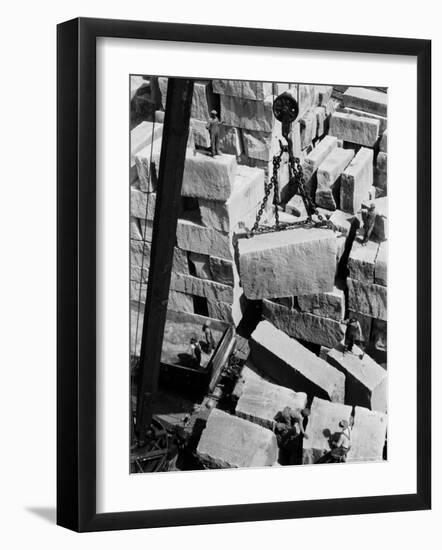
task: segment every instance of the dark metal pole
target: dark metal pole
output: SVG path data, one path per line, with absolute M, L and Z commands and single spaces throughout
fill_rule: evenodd
M 178 216 L 180 208 L 181 191 L 189 129 L 189 125 L 193 90 L 193 80 L 185 79 L 169 78 L 159 169 L 159 175 L 153 226 L 153 233 L 150 265 L 144 316 L 140 356 L 140 365 L 141 373 L 138 391 L 136 425 L 139 442 L 144 442 L 146 433 L 151 424 L 154 401 L 158 383 L 163 337 L 166 315 Z

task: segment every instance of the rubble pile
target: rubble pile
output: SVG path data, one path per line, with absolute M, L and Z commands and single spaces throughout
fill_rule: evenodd
M 188 143 L 168 305 L 168 310 L 223 321 L 238 327 L 252 304 L 260 316 L 245 336 L 250 342 L 250 357 L 235 390 L 238 400 L 233 414 L 213 409 L 196 451 L 207 467 L 234 467 L 273 465 L 278 461 L 276 439 L 272 432 L 275 415 L 285 407 L 311 409 L 299 461 L 312 464 L 330 450 L 330 439 L 339 429 L 339 422 L 345 419 L 353 426 L 354 441 L 347 460 L 382 460 L 387 424 L 387 216 L 387 95 L 385 90 L 340 86 L 217 80 L 195 81 Z M 167 87 L 167 77 L 133 77 L 131 91 L 132 118 L 130 168 L 131 215 L 131 305 L 133 314 L 145 302 Z M 253 226 L 273 171 L 272 158 L 279 152 L 283 129 L 271 110 L 276 96 L 290 88 L 299 104 L 299 115 L 290 128 L 294 154 L 301 160 L 306 190 L 320 213 L 335 228 L 301 227 L 284 231 L 272 231 L 245 237 Z M 278 208 L 281 221 L 302 220 L 308 218 L 303 201 L 289 182 L 288 159 L 283 155 L 279 175 Z M 213 157 L 207 124 L 211 110 L 216 109 L 220 124 L 220 154 Z M 349 352 L 344 345 L 349 318 L 359 321 L 362 337 Z M 274 223 L 271 191 L 260 221 L 271 228 Z M 137 353 L 141 333 L 139 313 L 137 323 L 132 322 L 132 351 Z M 374 228 L 365 243 L 365 211 L 375 211 Z

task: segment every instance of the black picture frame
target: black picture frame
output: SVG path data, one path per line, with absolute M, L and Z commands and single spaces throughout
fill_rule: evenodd
M 57 252 L 57 416 L 57 524 L 78 532 L 280 519 L 419 510 L 429 509 L 431 505 L 431 163 L 431 40 L 349 35 L 133 21 L 80 18 L 57 25 L 57 92 L 57 154 L 58 166 L 57 227 L 58 231 Z M 96 251 L 96 41 L 97 37 L 107 37 L 318 50 L 415 56 L 417 60 L 417 240 L 417 489 L 415 494 L 235 505 L 109 513 L 96 513 Z

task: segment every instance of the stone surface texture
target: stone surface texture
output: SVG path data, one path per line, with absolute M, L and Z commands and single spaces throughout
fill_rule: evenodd
M 376 411 L 371 411 L 365 408 L 356 406 L 354 412 L 354 422 L 351 433 L 351 448 L 347 456 L 347 462 L 354 462 L 381 461 L 383 457 L 383 450 L 385 445 L 387 428 L 387 415 Z
M 341 178 L 340 197 L 340 208 L 345 212 L 355 214 L 360 208 L 362 203 L 369 198 L 369 190 L 373 183 L 373 150 L 362 147 L 342 174 Z

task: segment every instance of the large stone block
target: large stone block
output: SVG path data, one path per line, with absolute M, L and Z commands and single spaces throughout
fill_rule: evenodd
M 350 149 L 337 148 L 332 151 L 318 167 L 317 176 L 316 203 L 319 206 L 333 211 L 337 208 L 336 197 L 339 197 L 339 191 L 340 175 L 345 169 L 354 157 L 354 151 Z
M 305 181 L 309 189 L 309 182 L 321 164 L 329 154 L 337 148 L 337 138 L 330 136 L 325 136 L 309 154 L 307 155 L 302 163 Z
M 306 406 L 307 400 L 307 395 L 301 391 L 297 393 L 288 388 L 274 384 L 268 381 L 261 376 L 257 372 L 246 365 L 243 369 L 239 380 L 235 389 L 235 394 L 239 396 L 235 411 L 236 415 L 250 421 L 272 430 L 274 425 L 274 419 L 278 412 L 282 411 L 286 407 L 293 409 L 302 409 Z
M 267 132 L 272 132 L 274 125 L 274 118 L 272 109 L 273 103 L 273 97 L 269 96 L 262 101 L 256 101 L 225 95 L 221 95 L 221 118 L 227 125 L 256 131 Z
M 379 246 L 378 253 L 376 259 L 374 273 L 374 282 L 379 285 L 387 286 L 387 280 L 388 282 L 387 274 L 388 252 L 388 248 L 387 241 L 383 241 Z
M 387 116 L 387 93 L 362 87 L 349 87 L 344 93 L 342 97 L 345 106 L 376 114 L 383 116 Z
M 261 321 L 252 334 L 250 339 L 251 359 L 257 369 L 277 383 L 297 391 L 305 392 L 309 395 L 314 395 L 336 402 L 344 402 L 345 376 L 340 372 L 315 355 L 296 340 L 291 338 L 267 321 Z
M 218 201 L 226 201 L 230 196 L 232 192 L 237 172 L 237 167 L 236 158 L 231 155 L 221 155 L 214 158 L 205 154 L 189 152 L 186 156 L 182 187 L 182 195 L 185 196 Z
M 323 293 L 298 296 L 297 301 L 301 311 L 311 313 L 318 316 L 325 317 L 339 321 L 343 320 L 345 312 L 345 298 L 343 290 L 334 287 L 332 291 Z
M 215 79 L 213 82 L 213 91 L 219 94 L 257 101 L 262 100 L 272 94 L 272 83 L 268 82 L 231 80 L 219 80 Z
M 383 134 L 387 127 L 387 123 L 388 121 L 386 117 L 363 111 L 346 107 L 341 107 L 338 112 L 346 113 L 355 116 L 361 116 L 365 118 L 370 118 L 375 119 L 379 121 L 379 135 Z
M 314 464 L 324 455 L 332 449 L 331 443 L 342 430 L 339 426 L 340 421 L 343 420 L 350 422 L 352 407 L 338 403 L 335 403 L 315 397 L 310 408 L 311 412 L 308 421 L 306 432 L 307 438 L 303 438 L 303 464 Z
M 192 136 L 191 138 L 196 146 L 208 148 L 211 143 L 210 139 L 210 135 L 206 127 L 207 122 L 195 119 L 190 119 L 190 132 L 192 132 Z
M 355 407 L 354 422 L 351 433 L 351 448 L 348 453 L 347 458 L 347 462 L 356 462 L 379 461 L 383 460 L 383 450 L 386 442 L 387 422 L 387 415 L 360 407 Z
M 368 199 L 369 195 L 369 190 L 373 183 L 373 150 L 362 147 L 342 174 L 341 178 L 340 199 L 340 208 L 345 212 L 354 214 L 360 209 L 362 202 Z
M 378 319 L 387 320 L 387 287 L 376 284 L 367 284 L 347 277 L 349 308 L 370 317 Z
M 257 235 L 249 239 L 242 239 L 238 241 L 240 276 L 245 295 L 249 299 L 256 299 L 282 297 L 290 295 L 299 295 L 333 291 L 336 267 L 337 249 L 336 233 L 323 229 L 298 229 L 283 232 L 277 232 Z
M 253 223 L 256 217 L 257 212 L 264 195 L 264 172 L 256 168 L 252 168 L 247 166 L 238 166 L 237 172 L 234 183 L 231 190 L 231 194 L 225 202 L 201 199 L 199 201 L 201 220 L 205 226 L 224 232 L 228 232 L 234 230 L 240 222 L 245 226 L 250 227 Z
M 387 411 L 387 372 L 379 365 L 367 354 L 363 354 L 361 349 L 354 345 L 352 352 L 344 352 L 344 347 L 340 346 L 337 348 L 330 350 L 327 356 L 327 362 L 345 374 L 346 379 L 345 386 L 345 404 L 356 405 L 383 412 Z
M 299 112 L 299 117 L 302 117 L 305 112 L 313 107 L 318 106 L 318 91 L 314 85 L 310 84 L 299 84 L 290 88 L 295 92 L 295 96 L 298 102 Z
M 271 160 L 276 151 L 279 150 L 279 145 L 273 133 L 255 131 L 243 129 L 242 131 L 242 135 L 245 153 L 248 157 L 265 161 Z
M 188 220 L 179 219 L 177 227 L 177 241 L 178 247 L 184 250 L 209 255 L 213 255 L 224 259 L 233 260 L 233 248 L 231 242 L 231 236 L 227 233 L 223 233 Z
M 241 135 L 241 130 L 237 128 L 233 127 L 227 126 L 223 124 L 220 129 L 220 148 L 221 152 L 225 154 L 234 155 L 239 158 L 243 153 L 243 147 Z
M 345 326 L 338 321 L 330 318 L 323 317 L 306 312 L 303 312 L 269 300 L 263 300 L 263 317 L 269 321 L 279 329 L 291 337 L 312 343 L 329 347 L 335 346 L 342 342 L 345 332 Z
M 242 313 L 241 306 L 239 298 L 239 291 L 237 292 L 238 289 L 234 289 L 234 298 L 233 303 L 229 303 L 216 301 L 207 301 L 208 313 L 211 318 L 218 319 L 237 326 L 242 318 Z
M 198 457 L 210 468 L 239 468 L 273 466 L 277 462 L 278 448 L 275 434 L 271 431 L 256 424 L 235 416 L 227 414 L 219 409 L 213 409 L 210 413 L 196 450 Z
M 335 210 L 330 217 L 330 221 L 335 227 L 335 228 L 345 236 L 349 234 L 354 216 L 350 214 L 344 212 L 340 210 Z
M 379 121 L 375 119 L 366 117 L 352 115 L 347 113 L 335 112 L 330 119 L 329 135 L 334 136 L 344 141 L 368 147 L 373 147 L 379 136 Z
M 150 266 L 151 243 L 147 241 L 137 240 L 131 239 L 130 244 L 130 252 L 131 254 L 130 259 L 131 269 L 138 267 L 142 267 L 148 270 Z M 186 252 L 174 246 L 173 261 L 172 269 L 176 272 L 187 274 L 189 273 L 187 258 Z
M 136 188 L 131 186 L 130 207 L 131 215 L 137 218 L 151 220 L 155 219 L 154 218 L 156 202 L 156 192 L 147 193 Z
M 207 279 L 203 279 L 190 275 L 172 272 L 170 285 L 170 289 L 195 296 L 205 297 L 207 300 L 214 301 L 220 301 L 228 303 L 233 303 L 233 291 L 232 287 L 215 282 Z
M 211 274 L 214 281 L 226 285 L 233 286 L 237 277 L 235 276 L 236 268 L 234 262 L 213 256 L 209 256 L 209 265 Z
M 141 150 L 152 143 L 152 142 L 162 137 L 163 124 L 146 121 L 142 121 L 141 123 L 131 130 L 130 137 L 131 165 L 132 167 L 135 163 L 135 155 Z
M 194 305 L 192 296 L 181 292 L 171 290 L 169 291 L 167 309 L 174 311 L 182 312 L 194 313 Z
M 364 247 L 358 240 L 354 239 L 347 263 L 350 278 L 352 278 L 365 283 L 374 283 L 375 275 L 375 264 L 379 248 L 379 244 L 369 240 Z

